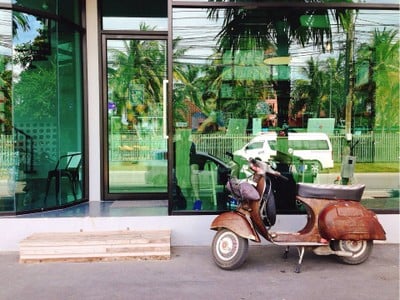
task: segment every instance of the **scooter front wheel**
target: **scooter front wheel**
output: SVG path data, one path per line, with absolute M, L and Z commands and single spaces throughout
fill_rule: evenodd
M 360 264 L 367 260 L 372 250 L 373 244 L 373 240 L 362 240 L 358 241 L 346 240 L 337 240 L 333 242 L 333 249 L 337 251 L 351 252 L 353 256 L 337 256 L 339 261 L 344 262 L 342 263 L 353 265 Z
M 215 263 L 221 268 L 227 270 L 232 270 L 240 267 L 245 261 L 247 257 L 248 251 L 248 240 L 244 238 L 239 236 L 233 232 L 227 229 L 222 229 L 217 232 L 213 239 L 212 244 L 212 252 Z

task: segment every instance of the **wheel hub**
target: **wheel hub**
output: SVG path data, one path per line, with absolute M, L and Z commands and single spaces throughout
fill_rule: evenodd
M 343 248 L 346 250 L 353 252 L 359 252 L 363 247 L 364 245 L 365 244 L 360 241 L 344 241 L 343 244 Z
M 221 251 L 224 253 L 229 253 L 232 249 L 232 242 L 230 240 L 226 240 L 226 239 L 221 242 Z
M 218 251 L 218 255 L 219 255 L 221 259 L 226 260 L 231 259 L 231 257 L 235 255 L 238 250 L 238 242 L 236 241 L 234 236 L 229 234 L 226 234 L 221 237 L 219 244 Z

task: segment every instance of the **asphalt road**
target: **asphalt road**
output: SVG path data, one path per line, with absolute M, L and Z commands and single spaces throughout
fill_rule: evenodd
M 305 299 L 309 300 L 330 299 L 364 299 L 395 300 L 399 299 L 399 245 L 376 244 L 370 258 L 362 265 L 345 265 L 337 262 L 334 256 L 318 256 L 306 251 L 301 274 L 294 273 L 294 268 L 297 262 L 297 251 L 293 247 L 287 260 L 282 259 L 283 248 L 274 245 L 258 246 L 251 244 L 248 259 L 243 267 L 234 271 L 225 271 L 220 269 L 213 263 L 209 247 L 173 247 L 171 260 L 163 261 L 130 261 L 108 262 L 19 264 L 17 252 L 0 254 L 0 299 L 20 300 L 53 299 L 149 299 L 153 300 L 164 299 L 222 299 L 237 300 L 260 299 L 294 300 Z

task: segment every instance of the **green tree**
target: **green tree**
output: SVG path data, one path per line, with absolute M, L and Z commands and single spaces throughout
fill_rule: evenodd
M 184 101 L 188 100 L 197 106 L 201 108 L 201 94 L 200 87 L 196 83 L 197 79 L 201 78 L 202 69 L 198 66 L 185 64 L 183 65 L 178 64 L 174 64 L 174 84 L 173 95 L 174 121 L 187 121 L 187 114 L 189 113 L 189 109 L 187 105 Z
M 3 103 L 0 102 L 0 133 L 10 134 L 12 130 L 12 109 L 11 92 L 12 72 L 10 66 L 10 58 L 6 56 L 0 55 L 0 99 Z
M 50 116 L 55 116 L 57 109 L 57 84 L 56 67 L 54 62 L 49 62 L 45 64 L 38 64 L 33 68 L 26 69 L 20 74 L 18 82 L 14 84 L 13 99 L 14 115 L 20 120 L 30 120 L 41 121 L 48 120 Z
M 21 71 L 18 76 L 18 80 L 15 80 L 13 84 L 13 105 L 15 121 L 25 120 L 38 121 L 48 120 L 55 115 L 58 107 L 57 90 L 57 79 L 56 54 L 51 52 L 49 40 L 48 41 L 49 23 L 44 19 L 40 19 L 41 26 L 37 30 L 35 38 L 31 41 L 24 43 L 15 45 L 15 52 L 13 56 L 13 64 L 17 66 Z M 30 30 L 29 24 L 23 23 L 29 21 L 25 14 L 17 14 L 20 18 L 15 19 L 18 24 L 13 27 L 18 26 L 17 35 L 20 29 L 24 31 Z
M 131 40 L 123 40 L 122 48 L 110 50 L 110 64 L 108 68 L 109 82 L 112 93 L 112 98 L 117 104 L 120 112 L 123 107 L 132 110 L 131 104 L 129 100 L 132 87 L 139 86 L 143 86 L 146 104 L 151 107 L 153 115 L 161 114 L 161 111 L 157 111 L 157 108 L 162 101 L 162 85 L 163 81 L 166 77 L 166 67 L 165 44 L 155 41 L 133 39 Z M 185 112 L 187 108 L 183 101 L 187 98 L 194 100 L 197 104 L 199 101 L 198 90 L 193 83 L 200 75 L 200 68 L 183 64 L 175 63 L 173 67 L 174 89 L 173 102 L 174 100 L 174 117 L 178 121 L 184 121 L 181 112 Z M 176 47 L 180 41 L 179 37 L 173 40 L 173 59 L 175 61 L 187 51 L 187 48 Z M 140 30 L 152 31 L 156 27 L 151 27 L 145 24 L 141 24 Z
M 260 6 L 256 9 L 237 8 L 215 9 L 210 9 L 209 13 L 209 17 L 218 20 L 223 11 L 223 26 L 218 36 L 219 47 L 219 51 L 223 52 L 228 51 L 234 51 L 238 49 L 246 49 L 265 50 L 274 46 L 276 50 L 276 56 L 289 56 L 289 51 L 290 45 L 294 42 L 304 45 L 310 41 L 315 45 L 320 46 L 324 52 L 326 41 L 331 41 L 331 29 L 329 23 L 329 10 L 325 9 L 301 8 L 297 7 L 289 7 L 274 9 Z M 279 107 L 278 120 L 281 125 L 287 117 L 290 89 L 290 80 L 280 79 L 274 84 L 278 95 Z M 301 3 L 309 1 L 295 1 Z M 254 1 L 257 2 L 270 2 L 268 1 Z M 284 67 L 280 67 L 279 70 L 284 70 Z M 220 2 L 217 0 L 209 2 Z
M 12 130 L 12 115 L 13 110 L 12 101 L 12 63 L 11 56 L 0 55 L 0 97 L 3 101 L 0 113 L 0 133 L 11 134 Z M 12 14 L 12 33 L 14 37 L 18 36 L 19 30 L 21 30 L 25 32 L 30 30 L 30 26 L 27 14 L 19 12 L 14 11 Z M 12 42 L 11 40 L 11 36 L 6 34 L 4 35 L 0 33 L 0 46 L 11 49 Z M 7 23 L 6 19 L 1 21 Z
M 354 63 L 360 76 L 366 73 L 368 78 L 366 82 L 358 83 L 358 87 L 353 87 L 352 106 L 353 117 L 357 122 L 357 126 L 363 126 L 372 129 L 376 127 L 382 130 L 399 127 L 399 72 L 399 47 L 398 32 L 393 30 L 375 30 L 370 41 L 362 44 L 356 50 L 356 59 Z M 317 69 L 312 61 L 307 62 L 308 67 L 303 69 L 303 73 L 307 79 L 296 81 L 293 87 L 291 105 L 294 114 L 299 111 L 305 106 L 316 116 L 319 110 L 313 98 L 318 97 L 321 110 L 328 111 L 327 103 L 331 103 L 331 111 L 337 122 L 346 114 L 346 104 L 349 91 L 346 91 L 345 70 L 345 57 L 342 53 L 337 60 L 333 58 L 318 63 L 318 71 L 311 71 Z M 314 74 L 322 75 L 322 85 L 316 80 Z
M 325 101 L 325 111 L 329 111 L 329 117 L 335 118 L 336 124 L 340 124 L 342 119 L 345 114 L 345 106 L 346 96 L 344 88 L 345 58 L 343 53 L 339 53 L 338 59 L 332 58 L 328 58 L 326 62 L 324 62 L 324 68 L 323 70 L 325 78 L 324 80 L 325 84 L 325 92 L 327 96 L 329 101 Z
M 302 73 L 307 79 L 295 80 L 291 94 L 291 107 L 292 115 L 296 115 L 300 111 L 304 109 L 309 116 L 316 117 L 334 117 L 337 124 L 345 113 L 345 100 L 346 96 L 344 90 L 344 55 L 339 55 L 338 59 L 330 58 L 324 61 L 317 61 L 312 58 L 306 62 L 307 66 L 302 68 Z
M 375 126 L 381 130 L 389 129 L 395 127 L 399 128 L 399 97 L 400 93 L 399 72 L 399 57 L 400 43 L 397 30 L 382 30 L 384 31 L 375 30 L 372 40 L 367 49 L 368 50 L 366 54 L 370 56 L 371 69 L 369 83 L 375 91 L 375 99 L 371 99 L 373 106 L 372 108 L 376 117 L 375 120 Z
M 30 25 L 27 14 L 21 12 L 13 11 L 11 17 L 11 14 L 10 14 L 12 26 L 12 33 L 13 37 L 19 36 L 18 35 L 18 31 L 21 30 L 25 32 L 29 31 L 30 29 Z M 3 34 L 3 30 L 1 33 L 0 31 L 0 46 L 11 49 L 11 41 L 12 37 L 8 34 Z M 5 24 L 8 24 L 8 20 L 6 19 L 2 19 L 1 22 Z M 7 18 L 7 17 L 6 13 L 2 17 Z
M 157 41 L 129 39 L 130 40 L 122 40 L 122 49 L 116 48 L 110 50 L 111 57 L 110 60 L 112 62 L 108 69 L 109 83 L 113 93 L 113 100 L 117 102 L 117 105 L 120 109 L 125 106 L 131 109 L 130 104 L 144 104 L 142 103 L 133 103 L 132 92 L 136 87 L 143 87 L 143 90 L 146 104 L 156 110 L 158 104 L 162 103 L 162 87 L 163 81 L 166 77 L 165 68 L 166 62 L 164 54 L 166 50 L 164 44 Z M 145 28 L 150 29 L 146 26 L 142 24 L 141 31 Z M 158 114 L 154 110 L 153 114 Z

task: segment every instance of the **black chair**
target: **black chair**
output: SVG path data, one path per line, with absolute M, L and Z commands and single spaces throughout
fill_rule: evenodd
M 56 200 L 59 200 L 60 182 L 63 177 L 68 178 L 74 198 L 74 200 L 77 200 L 76 194 L 77 188 L 80 184 L 80 180 L 79 176 L 82 159 L 82 153 L 71 153 L 60 157 L 54 169 L 49 171 L 47 176 L 46 189 L 45 202 L 46 202 L 48 195 L 52 179 L 55 178 L 55 184 Z

